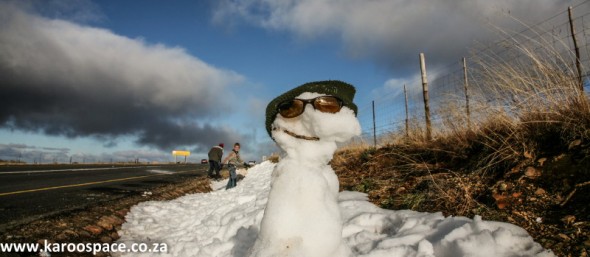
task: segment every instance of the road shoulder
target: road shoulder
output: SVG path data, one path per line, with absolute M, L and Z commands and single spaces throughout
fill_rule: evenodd
M 119 238 L 118 231 L 125 220 L 125 216 L 131 207 L 141 202 L 171 200 L 187 194 L 211 192 L 210 180 L 205 177 L 196 177 L 180 182 L 157 187 L 152 190 L 141 195 L 134 195 L 117 199 L 109 202 L 104 202 L 78 210 L 70 210 L 32 221 L 26 224 L 10 228 L 3 232 L 0 238 L 0 243 L 42 243 L 46 241 L 52 243 L 111 243 Z M 13 256 L 5 254 L 0 253 L 0 256 Z M 52 256 L 63 256 L 58 254 L 52 254 Z M 100 254 L 96 256 L 108 256 L 105 254 Z M 30 256 L 38 256 L 36 253 Z

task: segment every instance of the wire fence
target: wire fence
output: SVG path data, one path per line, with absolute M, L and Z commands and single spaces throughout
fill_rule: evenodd
M 568 79 L 578 80 L 573 83 L 580 85 L 579 91 L 588 93 L 590 84 L 589 80 L 590 68 L 590 2 L 586 1 L 575 6 L 522 31 L 508 35 L 495 42 L 479 46 L 468 56 L 458 57 L 457 61 L 428 74 L 429 101 L 433 133 L 443 133 L 445 127 L 452 126 L 466 128 L 477 124 L 486 118 L 483 114 L 490 105 L 475 103 L 494 102 L 494 106 L 502 106 L 507 109 L 514 108 L 524 95 L 517 94 L 515 89 L 499 93 L 497 87 L 490 86 L 490 74 L 494 74 L 494 64 L 503 63 L 503 69 L 515 69 L 515 72 L 530 72 L 517 67 L 527 67 L 560 69 L 560 73 L 569 74 Z M 367 106 L 359 106 L 359 120 L 363 129 L 360 140 L 372 145 L 375 139 L 377 145 L 389 143 L 393 135 L 405 135 L 408 127 L 415 133 L 426 133 L 424 100 L 421 80 L 417 79 L 405 85 L 401 84 L 382 94 Z M 537 94 L 550 94 L 543 85 L 552 78 L 540 78 L 526 89 Z M 500 77 L 491 79 L 498 83 L 526 83 L 517 81 L 504 81 L 515 79 Z M 420 64 L 416 62 L 416 72 L 420 71 Z M 407 88 L 407 105 L 403 88 Z M 540 67 L 541 62 L 550 64 Z M 451 121 L 456 124 L 444 124 Z M 530 77 L 534 74 L 526 74 Z

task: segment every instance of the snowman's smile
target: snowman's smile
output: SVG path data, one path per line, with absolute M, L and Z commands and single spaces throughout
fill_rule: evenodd
M 312 136 L 308 136 L 300 135 L 286 129 L 275 128 L 272 130 L 278 130 L 283 132 L 289 135 L 298 139 L 308 140 L 313 141 L 318 141 L 321 139 L 318 137 Z

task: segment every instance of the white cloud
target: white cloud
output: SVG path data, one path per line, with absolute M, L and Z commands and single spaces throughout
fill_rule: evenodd
M 214 127 L 204 122 L 232 110 L 230 103 L 219 101 L 220 97 L 232 97 L 231 87 L 245 79 L 235 72 L 214 67 L 189 54 L 182 48 L 148 43 L 140 39 L 133 39 L 118 35 L 109 30 L 77 24 L 66 20 L 44 18 L 38 15 L 25 12 L 15 5 L 0 1 L 0 75 L 3 79 L 0 89 L 3 96 L 0 102 L 0 126 L 26 131 L 41 132 L 52 135 L 64 135 L 69 137 L 88 136 L 106 139 L 132 135 L 138 137 L 138 143 L 164 149 L 177 144 L 206 147 L 222 138 L 233 139 L 240 137 L 237 132 Z
M 267 29 L 285 31 L 298 37 L 313 40 L 335 39 L 341 42 L 344 49 L 349 56 L 360 58 L 368 58 L 399 72 L 416 63 L 418 53 L 423 52 L 429 56 L 430 63 L 439 65 L 460 59 L 468 46 L 476 40 L 484 41 L 496 37 L 495 26 L 505 29 L 517 29 L 520 24 L 511 19 L 509 14 L 529 24 L 545 19 L 558 12 L 564 11 L 572 1 L 532 0 L 501 0 L 497 1 L 479 0 L 442 0 L 438 1 L 420 0 L 347 0 L 343 1 L 329 0 L 260 0 L 238 1 L 224 0 L 218 5 L 214 18 L 217 22 L 230 21 L 240 17 L 253 24 Z

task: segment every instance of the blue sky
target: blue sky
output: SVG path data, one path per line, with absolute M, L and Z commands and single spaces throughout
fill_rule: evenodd
M 345 81 L 357 87 L 356 101 L 363 130 L 367 130 L 371 100 L 383 95 L 399 92 L 403 83 L 416 81 L 418 53 L 426 52 L 429 69 L 443 67 L 464 54 L 475 41 L 486 41 L 497 36 L 489 24 L 517 30 L 517 26 L 507 20 L 506 12 L 526 22 L 535 22 L 561 11 L 574 1 L 531 0 L 473 1 L 448 0 L 444 1 L 360 0 L 346 1 L 308 0 L 270 1 L 266 0 L 174 1 L 124 1 L 55 0 L 51 1 L 0 1 L 4 23 L 0 28 L 0 73 L 11 81 L 0 86 L 4 111 L 0 113 L 0 159 L 22 159 L 26 161 L 66 161 L 71 156 L 97 161 L 140 159 L 146 161 L 171 161 L 170 151 L 184 149 L 194 151 L 191 160 L 200 160 L 212 145 L 222 141 L 227 145 L 240 140 L 246 159 L 257 159 L 277 150 L 264 129 L 264 113 L 267 102 L 282 93 L 305 82 L 332 79 Z

